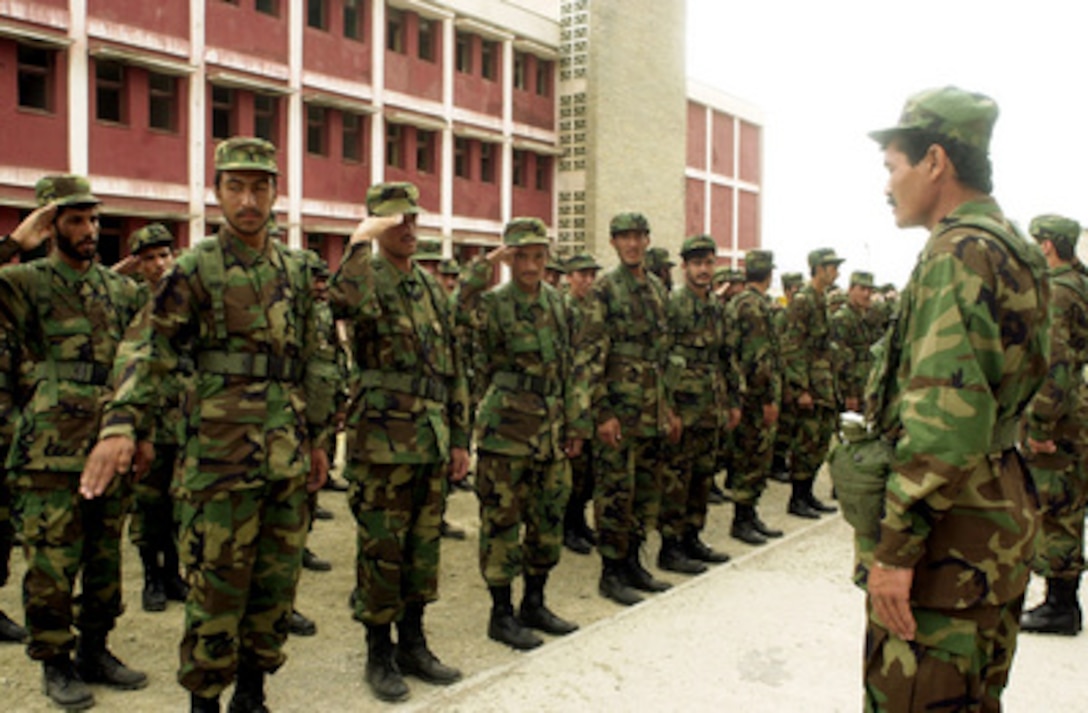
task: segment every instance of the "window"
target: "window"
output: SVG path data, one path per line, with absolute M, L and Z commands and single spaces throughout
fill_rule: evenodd
M 149 90 L 149 127 L 172 132 L 177 131 L 177 80 L 174 76 L 160 74 L 153 72 L 148 72 Z
M 457 33 L 456 37 L 455 60 L 455 65 L 458 72 L 467 73 L 472 73 L 472 40 L 471 35 L 464 33 Z
M 513 80 L 513 85 L 515 89 L 523 90 L 527 90 L 527 68 L 528 58 L 526 54 L 521 52 L 514 52 Z
M 536 155 L 535 178 L 535 189 L 541 191 L 549 191 L 551 180 L 551 160 L 548 156 Z
M 457 137 L 454 144 L 454 173 L 456 177 L 470 179 L 469 162 L 469 144 L 468 139 Z
M 551 62 L 538 58 L 536 64 L 536 94 L 543 97 L 551 96 Z
M 307 0 L 307 25 L 315 29 L 328 30 L 328 19 L 327 4 L 328 0 Z
M 405 34 L 406 26 L 404 12 L 389 7 L 387 10 L 387 37 L 386 42 L 387 50 L 403 54 L 406 52 L 405 43 Z
M 53 110 L 53 67 L 55 52 L 43 48 L 19 45 L 17 53 L 18 77 L 18 107 L 40 110 L 48 112 Z
M 498 75 L 498 66 L 499 46 L 497 42 L 488 40 L 482 41 L 481 66 L 481 73 L 483 78 L 494 81 Z
M 275 95 L 259 94 L 254 94 L 254 135 L 274 143 L 278 142 L 278 99 Z
M 433 173 L 435 169 L 436 132 L 419 129 L 417 128 L 416 135 L 417 142 L 416 147 L 416 168 L 419 173 Z
M 123 64 L 110 61 L 95 61 L 96 79 L 96 118 L 102 121 L 117 123 L 125 123 L 126 118 L 125 105 L 125 68 Z
M 256 0 L 256 10 L 269 15 L 278 17 L 279 13 L 278 0 Z
M 390 167 L 404 168 L 403 143 L 403 128 L 400 124 L 387 123 L 386 130 L 386 165 Z
M 363 119 L 361 115 L 344 111 L 342 115 L 343 134 L 342 149 L 342 158 L 347 161 L 361 162 L 363 155 Z
M 309 104 L 306 109 L 307 117 L 307 152 L 316 155 L 327 155 L 327 121 L 328 113 L 325 107 Z
M 495 144 L 483 142 L 480 143 L 480 178 L 481 182 L 490 183 L 494 183 L 495 169 Z
M 361 41 L 365 39 L 364 26 L 363 0 L 344 0 L 343 13 L 344 31 L 344 36 L 350 39 Z
M 435 50 L 436 24 L 431 20 L 424 18 L 420 18 L 418 32 L 418 55 L 420 59 L 434 62 L 436 53 Z
M 234 118 L 234 91 L 229 87 L 212 86 L 212 137 L 216 139 L 225 139 L 230 137 L 235 133 Z
M 512 156 L 513 161 L 512 166 L 512 181 L 514 186 L 523 188 L 528 186 L 527 180 L 528 156 L 526 151 L 514 149 Z

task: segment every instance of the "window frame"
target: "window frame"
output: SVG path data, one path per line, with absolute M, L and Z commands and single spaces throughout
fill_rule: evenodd
M 308 155 L 325 157 L 329 156 L 329 111 L 327 107 L 316 104 L 308 103 L 306 107 L 306 151 Z M 318 145 L 315 150 L 314 146 L 315 135 Z
M 280 17 L 280 11 L 281 9 L 279 0 L 255 0 L 255 11 L 276 18 Z M 264 2 L 271 6 L 267 9 L 262 9 L 261 4 Z
M 366 42 L 366 24 L 365 5 L 364 0 L 344 0 L 342 8 L 343 19 L 343 28 L 342 32 L 345 38 L 362 43 Z M 349 33 L 349 27 L 352 28 Z
M 96 58 L 94 63 L 95 81 L 95 120 L 102 123 L 119 126 L 125 126 L 129 124 L 127 90 L 129 77 L 128 66 L 121 62 L 112 60 L 102 60 Z M 104 105 L 102 96 L 107 93 L 115 94 L 116 100 L 116 118 L 103 116 Z M 118 77 L 103 77 L 104 70 L 111 69 L 117 69 Z
M 237 117 L 236 113 L 237 101 L 237 93 L 234 88 L 212 84 L 210 107 L 212 112 L 210 126 L 212 139 L 224 140 L 236 134 L 236 127 Z M 216 133 L 216 111 L 226 113 L 227 128 L 225 133 L 221 135 Z M 216 101 L 216 91 L 226 92 L 227 101 Z
M 341 111 L 341 126 L 342 132 L 341 159 L 346 162 L 364 164 L 365 154 L 365 114 L 347 111 Z M 348 139 L 349 135 L 355 135 L 357 144 L 357 156 L 351 156 L 348 152 L 349 143 Z M 349 118 L 358 124 L 353 129 L 349 130 Z
M 479 163 L 479 168 L 480 182 L 492 184 L 496 182 L 497 165 L 496 152 L 496 144 L 482 140 L 479 144 L 480 148 Z
M 307 0 L 306 15 L 306 27 L 321 31 L 329 31 L 329 9 L 328 0 Z M 313 24 L 314 14 L 315 7 L 317 8 L 319 16 L 318 20 L 320 24 Z
M 278 144 L 279 132 L 279 109 L 280 103 L 277 94 L 254 93 L 254 135 Z M 262 135 L 257 123 L 266 118 L 271 128 L 267 136 Z M 264 100 L 270 101 L 270 108 L 266 109 L 257 105 Z
M 387 122 L 385 129 L 385 166 L 393 168 L 404 169 L 405 165 L 404 148 L 405 136 L 404 125 L 393 122 Z
M 457 32 L 455 36 L 455 70 L 460 73 L 470 75 L 473 71 L 473 34 L 466 32 Z
M 528 75 L 529 55 L 528 53 L 515 50 L 514 55 L 512 85 L 515 90 L 528 91 Z
M 537 96 L 544 97 L 548 97 L 552 96 L 552 83 L 553 71 L 552 67 L 553 63 L 549 60 L 545 60 L 538 57 L 536 61 L 536 82 L 535 92 Z
M 471 180 L 472 176 L 470 158 L 471 153 L 470 140 L 464 137 L 454 137 L 454 177 L 466 180 Z
M 51 114 L 55 113 L 56 59 L 57 51 L 47 48 L 33 46 L 19 43 L 17 47 L 16 58 L 16 106 L 18 110 Z M 42 100 L 42 105 L 24 103 L 24 79 L 33 77 L 40 82 L 40 93 Z M 25 53 L 36 53 L 40 52 L 45 61 L 44 65 L 30 63 Z
M 436 148 L 438 144 L 436 131 L 416 128 L 416 159 L 415 164 L 417 173 L 426 174 L 432 174 L 437 172 Z
M 500 43 L 483 37 L 481 47 L 481 77 L 488 81 L 497 82 L 500 74 L 499 61 L 502 52 Z
M 386 11 L 386 51 L 402 54 L 407 54 L 407 14 L 398 8 L 388 7 Z
M 180 82 L 178 76 L 147 70 L 148 88 L 148 126 L 150 130 L 172 133 L 178 133 L 179 128 Z M 155 121 L 155 113 L 156 99 L 160 102 L 159 106 L 165 106 L 168 113 L 167 126 L 156 126 Z M 156 79 L 166 80 L 169 84 L 169 90 L 154 87 Z
M 438 23 L 430 18 L 420 17 L 417 28 L 417 56 L 421 60 L 433 63 L 437 61 L 437 51 L 436 51 L 438 32 L 436 31 Z

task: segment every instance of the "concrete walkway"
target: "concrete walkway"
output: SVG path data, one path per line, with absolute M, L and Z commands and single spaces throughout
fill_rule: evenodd
M 561 640 L 555 641 L 508 664 L 479 673 L 455 687 L 417 698 L 399 710 L 486 711 L 743 711 L 747 713 L 797 711 L 812 713 L 858 711 L 861 707 L 860 669 L 864 595 L 847 581 L 852 561 L 851 529 L 838 517 L 814 524 L 764 548 Z M 1008 712 L 1088 711 L 1088 635 L 1074 638 L 1023 636 L 1004 704 Z M 1029 602 L 1041 597 L 1039 582 L 1033 582 Z

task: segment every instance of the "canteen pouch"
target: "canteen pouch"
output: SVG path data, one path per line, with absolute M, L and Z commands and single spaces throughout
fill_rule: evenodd
M 859 536 L 877 539 L 883 514 L 885 492 L 894 453 L 894 445 L 887 439 L 878 435 L 859 422 L 845 422 L 841 430 L 840 441 L 832 450 L 828 459 L 828 466 L 838 500 L 845 519 L 855 530 Z

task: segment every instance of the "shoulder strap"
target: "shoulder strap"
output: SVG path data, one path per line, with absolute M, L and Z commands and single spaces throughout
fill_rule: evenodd
M 1041 251 L 1033 243 L 1029 243 L 1020 231 L 1011 223 L 1003 223 L 986 214 L 971 214 L 957 218 L 942 229 L 940 235 L 965 226 L 982 230 L 1005 246 L 1018 260 L 1030 269 L 1037 286 L 1046 281 L 1047 265 Z
M 198 243 L 195 249 L 197 256 L 197 270 L 202 283 L 207 291 L 212 304 L 212 308 L 214 324 L 214 336 L 217 341 L 222 342 L 227 339 L 227 332 L 223 292 L 225 287 L 225 268 L 222 250 L 217 239 L 213 238 L 208 238 Z
M 1059 285 L 1071 290 L 1084 302 L 1088 302 L 1088 280 L 1076 270 L 1071 271 L 1051 278 L 1052 283 Z

